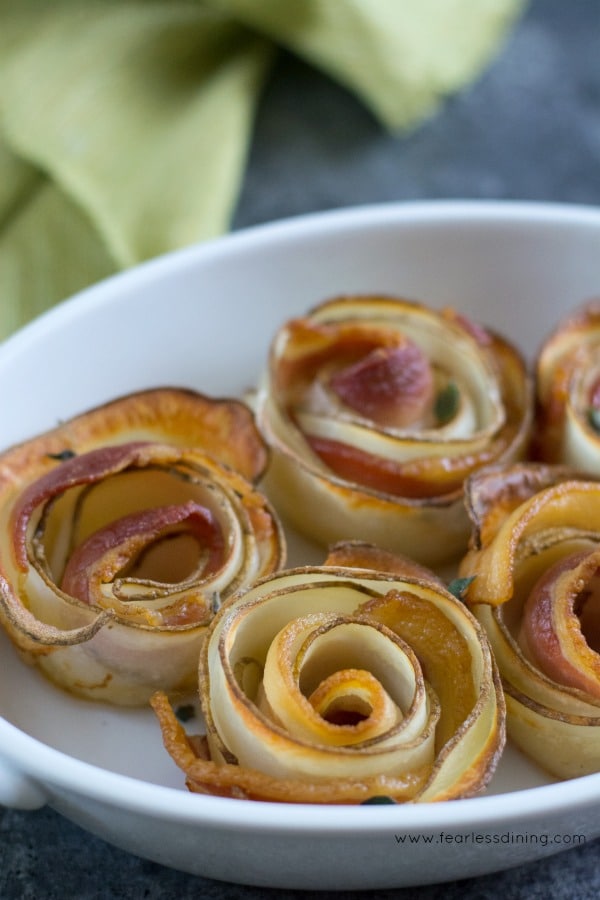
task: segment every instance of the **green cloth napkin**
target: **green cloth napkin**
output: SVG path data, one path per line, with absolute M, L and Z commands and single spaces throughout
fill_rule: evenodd
M 169 250 L 217 236 L 228 229 L 243 177 L 257 103 L 279 48 L 289 49 L 354 92 L 386 128 L 402 131 L 416 127 L 447 95 L 472 81 L 489 62 L 526 0 L 52 0 L 0 0 L 0 339 L 58 301 L 112 273 Z

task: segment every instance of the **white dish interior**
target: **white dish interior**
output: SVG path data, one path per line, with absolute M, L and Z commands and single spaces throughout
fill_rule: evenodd
M 153 385 L 186 385 L 216 396 L 240 396 L 254 385 L 264 363 L 270 339 L 280 323 L 328 297 L 345 293 L 392 293 L 439 306 L 450 305 L 511 337 L 531 361 L 543 337 L 566 311 L 600 292 L 600 210 L 532 204 L 429 203 L 370 207 L 311 216 L 261 227 L 158 259 L 91 288 L 35 321 L 0 347 L 0 389 L 3 400 L 1 442 L 4 447 L 54 426 L 57 422 L 121 394 Z M 600 774 L 557 784 L 509 746 L 485 797 L 424 806 L 322 808 L 245 802 L 187 794 L 182 777 L 163 749 L 158 726 L 151 712 L 117 710 L 71 698 L 21 663 L 4 635 L 0 635 L 4 663 L 0 698 L 0 803 L 28 809 L 47 803 L 91 831 L 125 849 L 179 869 L 221 879 L 271 886 L 320 889 L 394 887 L 462 878 L 501 869 L 559 851 L 599 835 Z M 290 533 L 289 564 L 322 561 L 322 550 Z

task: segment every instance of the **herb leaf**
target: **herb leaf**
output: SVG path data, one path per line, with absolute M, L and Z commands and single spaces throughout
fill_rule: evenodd
M 460 401 L 460 393 L 457 385 L 453 382 L 448 382 L 448 384 L 439 391 L 435 400 L 434 409 L 434 414 L 439 425 L 443 425 L 449 422 L 456 414 L 458 410 Z
M 588 423 L 595 432 L 600 433 L 600 408 L 593 406 L 588 409 L 587 416 Z
M 396 801 L 389 797 L 384 795 L 376 795 L 362 801 L 361 805 L 395 805 Z
M 448 589 L 458 600 L 463 600 L 467 589 L 476 576 L 467 576 L 469 577 L 456 578 L 450 581 L 448 585 Z
M 187 704 L 181 705 L 175 710 L 176 717 L 182 722 L 186 722 L 191 719 L 195 718 L 196 713 L 193 704 Z
M 47 456 L 52 459 L 62 462 L 74 458 L 77 454 L 73 450 L 67 448 L 57 453 L 48 453 Z

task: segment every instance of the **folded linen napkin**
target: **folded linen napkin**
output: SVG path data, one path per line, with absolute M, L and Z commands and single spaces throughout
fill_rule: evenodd
M 445 96 L 473 80 L 493 56 L 526 0 L 127 0 L 0 0 L 0 339 L 59 300 L 112 273 L 155 255 L 226 232 L 236 203 L 260 94 L 279 47 L 295 53 L 355 93 L 387 129 L 408 130 L 430 115 Z

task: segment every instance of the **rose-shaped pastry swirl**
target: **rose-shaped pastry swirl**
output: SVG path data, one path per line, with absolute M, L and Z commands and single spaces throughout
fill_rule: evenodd
M 491 776 L 504 742 L 504 708 L 499 680 L 485 634 L 471 614 L 433 575 L 410 564 L 405 575 L 403 561 L 371 546 L 347 544 L 334 550 L 323 566 L 292 569 L 271 576 L 231 598 L 212 621 L 200 656 L 200 697 L 207 728 L 203 754 L 186 735 L 162 693 L 152 701 L 161 722 L 166 748 L 186 774 L 190 790 L 251 799 L 292 802 L 359 803 L 381 794 L 398 802 L 443 800 L 479 793 Z
M 251 482 L 261 475 L 268 457 L 248 407 L 236 401 L 214 400 L 190 391 L 166 388 L 132 394 L 85 413 L 47 433 L 7 450 L 0 458 L 0 614 L 5 627 L 16 646 L 58 684 L 80 695 L 126 705 L 145 703 L 158 686 L 170 691 L 190 689 L 195 684 L 200 641 L 217 605 L 231 593 L 282 566 L 286 547 L 281 528 L 268 502 Z
M 471 579 L 465 597 L 486 629 L 501 673 L 506 697 L 508 732 L 521 749 L 555 776 L 566 778 L 600 771 L 600 484 L 565 467 L 528 464 L 480 471 L 467 482 L 466 495 L 473 522 L 472 546 L 460 566 L 460 576 Z
M 534 455 L 540 461 L 556 464 L 566 464 L 600 476 L 600 299 L 582 306 L 561 322 L 543 344 L 536 362 L 536 422 Z
M 531 382 L 519 353 L 503 340 L 451 310 L 433 311 L 420 304 L 389 297 L 354 296 L 330 300 L 313 309 L 306 317 L 287 322 L 272 343 L 268 371 L 257 394 L 257 421 L 273 451 L 266 484 L 275 505 L 297 528 L 323 543 L 359 537 L 430 565 L 448 561 L 465 551 L 469 528 L 462 500 L 462 487 L 465 477 L 483 464 L 522 458 L 528 441 L 533 407 Z

